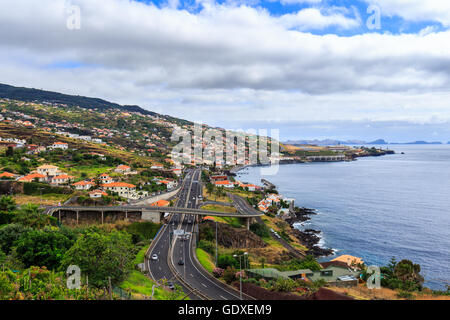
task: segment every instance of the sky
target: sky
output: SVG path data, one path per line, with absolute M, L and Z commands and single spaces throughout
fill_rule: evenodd
M 279 129 L 281 139 L 360 139 L 369 141 L 381 138 L 391 142 L 423 140 L 448 142 L 450 138 L 450 1 L 432 0 L 224 0 L 161 0 L 156 1 L 110 0 L 2 0 L 0 6 L 0 83 L 102 98 L 123 104 L 136 104 L 148 110 L 231 129 L 270 129 Z

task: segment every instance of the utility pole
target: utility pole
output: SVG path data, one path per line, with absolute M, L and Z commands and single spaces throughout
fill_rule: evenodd
M 216 220 L 216 250 L 215 254 L 216 268 L 218 265 L 218 223 Z
M 244 257 L 244 259 L 247 254 L 248 256 L 248 253 L 246 252 L 242 253 L 244 254 L 237 256 L 239 255 L 234 255 L 232 256 L 236 258 L 239 257 L 240 269 L 240 273 L 239 271 L 240 277 L 240 300 L 243 300 L 242 295 L 242 259 L 240 258 Z

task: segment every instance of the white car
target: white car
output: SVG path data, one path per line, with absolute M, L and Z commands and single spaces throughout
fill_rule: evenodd
M 152 260 L 158 260 L 158 258 L 157 254 L 153 254 L 151 257 Z

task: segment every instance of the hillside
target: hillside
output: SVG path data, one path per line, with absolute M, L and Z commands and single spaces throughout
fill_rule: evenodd
M 72 107 L 76 106 L 87 109 L 96 109 L 100 111 L 104 111 L 109 109 L 113 109 L 130 112 L 137 112 L 146 115 L 156 116 L 178 121 L 185 124 L 190 123 L 187 121 L 149 111 L 135 105 L 122 105 L 104 100 L 99 98 L 94 98 L 75 95 L 70 95 L 49 91 L 31 88 L 17 87 L 4 84 L 0 84 L 0 98 L 3 98 L 28 102 L 32 102 L 56 104 L 63 106 L 63 105 Z

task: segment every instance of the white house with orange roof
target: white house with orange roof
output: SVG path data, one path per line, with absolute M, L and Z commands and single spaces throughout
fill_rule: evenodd
M 99 179 L 101 184 L 107 184 L 115 182 L 113 181 L 115 180 L 108 175 L 109 174 L 104 173 L 100 175 L 98 179 Z
M 105 192 L 101 190 L 100 190 L 96 189 L 98 190 L 94 190 L 90 192 L 89 193 L 90 198 L 102 198 L 100 197 L 105 196 L 109 195 Z
M 121 173 L 124 174 L 131 171 L 131 167 L 126 165 L 120 164 L 122 165 L 117 166 L 115 170 L 113 170 L 117 173 Z
M 92 181 L 78 181 L 80 182 L 73 183 L 72 186 L 74 186 L 76 190 L 88 190 L 94 186 L 96 184 Z
M 68 148 L 68 144 L 63 142 L 55 142 L 50 146 L 48 147 L 52 149 L 56 149 L 67 150 Z
M 225 180 L 221 181 L 214 181 L 213 184 L 218 187 L 230 188 L 234 188 L 234 183 L 228 180 Z
M 56 176 L 60 174 L 60 171 L 58 167 L 57 166 L 49 165 L 43 165 L 37 168 L 37 173 L 48 177 L 52 177 Z
M 51 178 L 51 184 L 57 185 L 66 184 L 70 183 L 70 182 L 76 177 L 65 174 L 61 174 L 57 176 Z
M 138 198 L 137 194 L 136 193 L 136 187 L 135 185 L 123 182 L 112 182 L 114 183 L 102 184 L 103 191 L 104 190 L 110 191 L 116 193 L 120 196 L 125 198 L 132 199 Z

